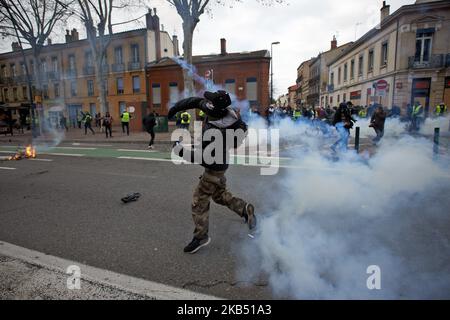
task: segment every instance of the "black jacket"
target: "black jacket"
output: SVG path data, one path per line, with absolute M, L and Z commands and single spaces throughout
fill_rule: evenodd
M 154 127 L 156 124 L 156 120 L 155 116 L 152 115 L 154 114 L 150 114 L 145 117 L 144 116 L 143 123 L 144 127 L 147 131 L 151 131 Z
M 221 119 L 234 112 L 228 108 L 227 109 L 211 110 L 210 106 L 206 106 L 206 100 L 199 98 L 189 98 L 179 101 L 169 112 L 169 116 L 175 114 L 179 111 L 196 108 L 204 111 L 207 115 L 202 130 L 202 143 L 201 148 L 197 147 L 188 151 L 180 146 L 180 145 L 174 148 L 174 152 L 179 156 L 190 162 L 195 163 L 196 160 L 200 160 L 200 165 L 208 169 L 215 171 L 224 171 L 228 169 L 229 165 L 229 149 L 239 147 L 245 138 L 245 133 L 247 132 L 247 126 L 238 116 L 233 123 L 225 128 L 216 126 L 213 123 L 215 119 Z M 216 158 L 220 156 L 212 152 L 213 161 L 210 164 L 204 157 L 204 150 L 213 143 L 215 139 L 212 137 L 211 141 L 205 141 L 205 134 L 212 134 L 211 130 L 218 130 L 215 132 L 220 132 L 223 143 L 222 157 Z M 243 134 L 240 139 L 234 138 L 234 141 L 227 141 L 227 130 L 242 130 Z

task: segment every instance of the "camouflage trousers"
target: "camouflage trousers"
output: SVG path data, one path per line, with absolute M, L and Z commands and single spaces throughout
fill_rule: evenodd
M 201 239 L 208 235 L 209 223 L 210 198 L 216 203 L 227 207 L 242 217 L 244 209 L 247 203 L 242 199 L 234 197 L 226 188 L 226 182 L 225 171 L 213 171 L 206 168 L 204 174 L 200 177 L 200 181 L 194 192 L 192 206 L 192 215 L 195 226 L 194 237 Z

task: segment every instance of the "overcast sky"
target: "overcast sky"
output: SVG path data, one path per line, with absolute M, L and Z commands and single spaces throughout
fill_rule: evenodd
M 284 4 L 279 4 L 269 7 L 261 5 L 255 0 L 242 0 L 238 2 L 228 0 L 233 6 L 211 5 L 211 14 L 202 16 L 194 35 L 194 54 L 220 53 L 220 38 L 227 38 L 227 52 L 253 51 L 265 49 L 269 50 L 272 42 L 278 41 L 282 44 L 274 46 L 274 97 L 286 93 L 289 86 L 295 84 L 297 68 L 301 62 L 329 49 L 332 37 L 336 34 L 339 45 L 352 41 L 361 36 L 379 23 L 382 1 L 374 0 L 286 0 Z M 165 30 L 171 34 L 176 33 L 180 40 L 180 49 L 183 39 L 181 21 L 174 8 L 169 5 L 166 0 L 152 0 L 147 2 L 150 7 L 156 7 Z M 138 17 L 146 13 L 146 8 L 124 12 L 115 12 L 115 21 L 119 22 Z M 403 5 L 414 3 L 414 0 L 388 0 L 391 13 Z M 143 17 L 140 22 L 118 26 L 113 31 L 122 31 L 145 26 Z M 85 38 L 85 33 L 81 26 L 77 26 L 71 23 L 68 27 L 77 27 L 81 30 L 80 36 Z M 10 51 L 10 46 L 4 42 L 0 50 L 5 51 Z M 58 37 L 53 35 L 54 42 L 64 41 L 62 36 Z M 63 34 L 62 30 L 58 33 Z

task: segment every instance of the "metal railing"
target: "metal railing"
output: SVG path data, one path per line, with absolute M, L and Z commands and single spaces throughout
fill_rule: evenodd
M 442 54 L 434 54 L 429 57 L 428 61 L 423 61 L 417 60 L 415 56 L 408 57 L 408 67 L 411 69 L 415 69 L 436 68 L 441 68 L 445 67 L 444 55 Z
M 112 71 L 115 72 L 124 72 L 125 70 L 125 64 L 121 63 L 117 63 L 119 64 L 113 64 L 112 67 Z
M 129 62 L 128 65 L 128 70 L 131 71 L 140 70 L 142 67 L 141 62 Z
M 95 67 L 91 66 L 85 66 L 83 69 L 84 76 L 85 75 L 94 75 L 95 73 Z

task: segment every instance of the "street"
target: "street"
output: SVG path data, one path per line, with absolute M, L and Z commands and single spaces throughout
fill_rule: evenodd
M 190 207 L 193 189 L 202 171 L 198 165 L 178 165 L 165 161 L 145 161 L 113 158 L 104 156 L 114 152 L 109 149 L 100 148 L 96 150 L 66 149 L 63 156 L 47 155 L 38 156 L 37 160 L 26 160 L 2 163 L 0 167 L 12 167 L 16 170 L 0 170 L 1 223 L 0 234 L 1 240 L 41 252 L 76 261 L 92 266 L 226 298 L 243 299 L 264 299 L 273 297 L 264 278 L 257 283 L 237 283 L 235 276 L 235 267 L 238 262 L 236 252 L 242 242 L 251 242 L 247 227 L 238 216 L 219 206 L 212 204 L 210 227 L 212 242 L 208 248 L 193 255 L 183 254 L 183 247 L 191 240 L 193 228 Z M 259 177 L 258 168 L 234 166 L 228 173 L 229 185 L 234 193 L 255 202 L 264 191 L 262 186 L 270 184 L 271 177 Z M 136 202 L 124 204 L 119 199 L 131 192 L 140 192 L 143 196 Z M 76 153 L 96 152 L 103 157 L 77 157 L 66 155 Z M 258 193 L 254 185 L 262 188 Z

